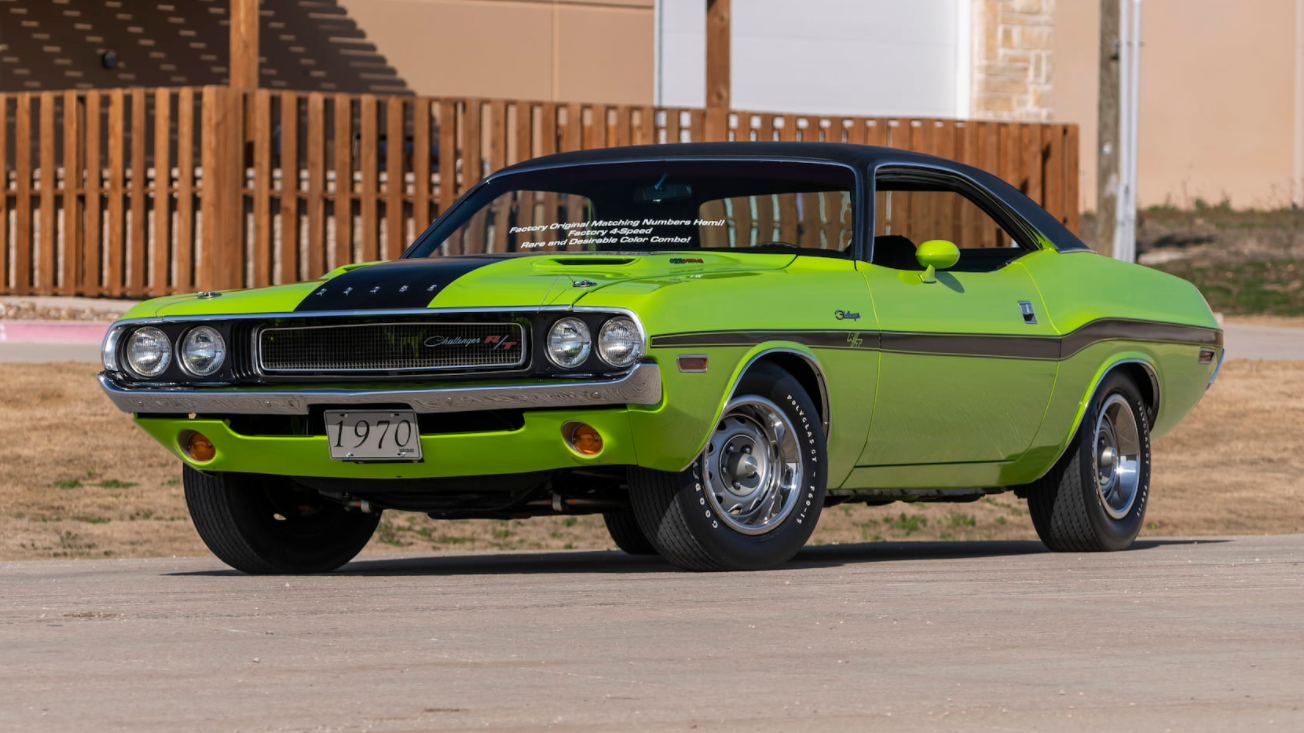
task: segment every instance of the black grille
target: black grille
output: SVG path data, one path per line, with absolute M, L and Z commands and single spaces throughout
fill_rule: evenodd
M 451 323 L 399 323 L 280 327 L 264 327 L 258 334 L 258 367 L 266 374 L 302 373 L 325 374 L 333 373 L 352 374 L 371 372 L 413 372 L 468 369 L 511 369 L 523 365 L 526 357 L 523 326 L 513 322 L 485 323 Z

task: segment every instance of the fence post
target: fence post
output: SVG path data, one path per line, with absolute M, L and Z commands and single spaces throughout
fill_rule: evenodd
M 731 0 L 708 0 L 706 24 L 706 84 L 705 141 L 727 141 L 731 100 Z
M 83 131 L 83 100 L 76 90 L 66 90 L 63 94 L 64 113 L 63 128 L 64 138 L 63 165 L 65 170 L 63 192 L 64 232 L 64 248 L 62 286 L 60 292 L 65 295 L 81 294 L 83 285 L 81 269 L 83 260 L 84 234 L 82 192 L 86 186 L 84 182 L 85 170 L 85 139 Z
M 9 190 L 8 185 L 7 138 L 9 134 L 8 125 L 9 108 L 7 95 L 0 92 L 0 293 L 11 293 L 10 280 L 11 271 L 9 257 L 9 240 L 8 235 L 9 225 L 8 204 Z
M 201 290 L 236 289 L 242 285 L 244 267 L 242 225 L 243 133 L 242 92 L 227 87 L 209 86 L 203 89 L 202 106 L 201 169 L 203 177 L 201 187 L 201 210 L 202 222 L 201 253 L 196 280 Z

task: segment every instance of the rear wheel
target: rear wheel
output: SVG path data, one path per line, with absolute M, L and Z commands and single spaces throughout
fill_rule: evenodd
M 1039 536 L 1047 547 L 1054 551 L 1110 551 L 1126 549 L 1133 543 L 1143 525 L 1148 498 L 1151 464 L 1148 413 L 1140 392 L 1132 380 L 1122 374 L 1114 373 L 1106 377 L 1098 389 L 1068 450 L 1052 470 L 1028 488 L 1029 510 Z
M 339 504 L 326 500 L 314 491 L 297 489 L 280 477 L 232 473 L 204 474 L 185 465 L 183 475 L 186 502 L 196 529 L 208 548 L 221 560 L 233 568 L 249 574 L 302 574 L 327 572 L 341 566 L 356 556 L 370 539 L 379 521 L 379 515 L 352 511 Z
M 749 370 L 730 399 L 702 454 L 685 470 L 675 473 L 636 468 L 630 470 L 630 497 L 644 535 L 665 559 L 692 570 L 751 570 L 769 568 L 789 560 L 806 544 L 818 520 L 826 492 L 826 445 L 818 414 L 810 398 L 793 376 L 773 365 L 763 364 Z
M 632 510 L 606 511 L 602 515 L 608 531 L 612 539 L 621 550 L 630 555 L 653 555 L 657 553 L 656 549 L 643 533 Z

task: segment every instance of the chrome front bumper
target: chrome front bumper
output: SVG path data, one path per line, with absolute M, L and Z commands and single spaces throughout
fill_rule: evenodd
M 543 409 L 634 404 L 653 405 L 661 401 L 662 387 L 659 365 L 644 362 L 621 378 L 608 381 L 556 382 L 514 385 L 391 390 L 305 389 L 260 390 L 175 388 L 163 389 L 126 389 L 102 374 L 97 377 L 106 394 L 121 411 L 131 413 L 308 415 L 311 404 L 339 405 L 406 404 L 419 413 L 459 412 L 502 409 Z

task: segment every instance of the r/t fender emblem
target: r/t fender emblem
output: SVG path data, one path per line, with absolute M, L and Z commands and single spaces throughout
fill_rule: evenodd
M 864 341 L 861 334 L 856 332 L 848 333 L 847 339 L 848 345 L 852 348 L 858 348 L 862 347 Z

